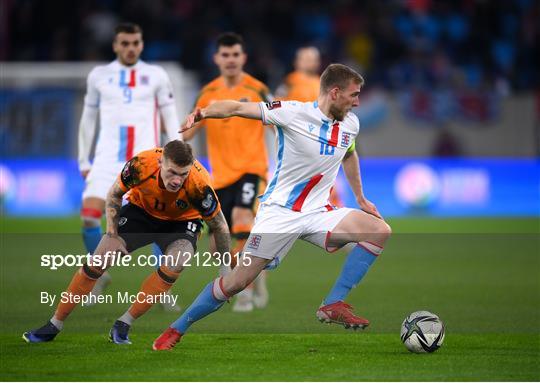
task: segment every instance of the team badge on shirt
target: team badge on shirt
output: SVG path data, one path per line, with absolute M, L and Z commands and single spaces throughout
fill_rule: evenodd
M 351 140 L 351 135 L 350 133 L 342 132 L 341 141 L 341 146 L 344 147 L 349 147 Z
M 247 247 L 251 249 L 257 250 L 259 247 L 261 240 L 261 235 L 257 234 L 250 236 L 249 242 Z
M 187 208 L 188 207 L 188 203 L 185 201 L 179 199 L 175 201 L 176 206 L 181 210 L 183 210 Z
M 141 75 L 141 78 L 140 79 L 141 85 L 148 85 L 149 83 L 149 76 L 147 75 Z

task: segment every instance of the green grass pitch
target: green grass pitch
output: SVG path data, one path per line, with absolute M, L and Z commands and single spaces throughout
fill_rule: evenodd
M 319 324 L 315 317 L 315 311 L 339 272 L 344 259 L 341 253 L 329 255 L 308 244 L 298 242 L 279 268 L 267 275 L 272 299 L 266 309 L 244 314 L 232 313 L 230 304 L 196 324 L 172 352 L 153 352 L 150 343 L 178 316 L 156 307 L 134 324 L 131 335 L 133 346 L 118 346 L 107 342 L 107 333 L 114 320 L 128 307 L 124 304 L 104 304 L 76 309 L 55 341 L 48 344 L 27 344 L 20 338 L 23 331 L 40 326 L 51 316 L 53 309 L 39 302 L 41 291 L 59 294 L 67 285 L 75 268 L 52 271 L 39 266 L 41 254 L 82 253 L 78 219 L 3 219 L 1 244 L 0 341 L 0 375 L 2 380 L 109 381 L 224 381 L 315 381 L 538 381 L 540 377 L 540 222 L 534 219 L 390 219 L 394 233 L 383 254 L 360 285 L 353 290 L 348 300 L 359 314 L 371 319 L 371 326 L 363 332 L 351 332 L 337 326 Z M 432 310 L 445 322 L 447 334 L 443 347 L 434 354 L 410 354 L 399 340 L 400 325 L 406 315 L 417 310 Z M 182 306 L 189 304 L 199 292 L 217 273 L 217 268 L 191 267 L 183 273 L 174 288 Z M 113 283 L 107 293 L 122 291 L 136 292 L 145 276 L 153 270 L 149 267 L 112 268 Z M 204 239 L 199 250 L 206 248 Z

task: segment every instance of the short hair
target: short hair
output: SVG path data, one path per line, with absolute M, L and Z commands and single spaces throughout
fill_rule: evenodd
M 245 45 L 243 37 L 241 35 L 234 32 L 226 32 L 219 35 L 216 41 L 216 46 L 218 50 L 221 46 L 231 47 L 237 44 L 241 44 L 242 50 L 245 50 Z
M 340 89 L 346 88 L 349 84 L 351 80 L 357 84 L 364 85 L 364 80 L 362 76 L 354 70 L 346 65 L 333 63 L 329 65 L 324 71 L 321 76 L 320 81 L 320 86 L 321 92 L 327 93 L 331 89 L 336 86 Z
M 139 33 L 142 35 L 143 32 L 141 27 L 138 24 L 126 22 L 125 23 L 121 23 L 116 26 L 115 29 L 115 36 L 116 36 L 120 33 L 125 33 L 132 34 Z
M 163 152 L 163 156 L 170 160 L 175 164 L 182 167 L 190 165 L 194 162 L 194 158 L 191 145 L 180 140 L 174 140 L 167 143 L 164 147 Z

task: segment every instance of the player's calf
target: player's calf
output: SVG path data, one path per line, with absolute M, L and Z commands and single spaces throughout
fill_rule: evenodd
M 220 277 L 208 284 L 201 292 L 190 306 L 185 311 L 161 336 L 157 338 L 153 345 L 153 350 L 166 350 L 171 349 L 192 324 L 219 309 L 228 300 L 235 294 L 245 288 L 266 266 L 271 260 L 256 257 L 252 257 L 251 263 L 246 266 L 241 263 L 229 274 L 224 277 Z
M 137 296 L 154 297 L 154 299 L 139 300 L 133 303 L 127 311 L 117 319 L 110 331 L 110 339 L 113 343 L 120 344 L 130 344 L 128 334 L 130 327 L 134 321 L 146 313 L 153 305 L 156 301 L 158 296 L 164 298 L 178 278 L 184 266 L 184 262 L 192 257 L 189 256 L 194 253 L 194 245 L 189 241 L 185 239 L 178 239 L 171 243 L 167 248 L 166 254 L 162 255 L 159 268 L 148 276 L 142 284 Z
M 376 244 L 380 247 L 384 247 L 391 234 L 391 228 L 384 220 L 359 210 L 351 212 L 340 221 L 332 231 L 329 236 L 327 243 L 327 248 L 339 248 L 349 243 L 353 243 L 368 242 Z
M 391 228 L 384 220 L 359 211 L 351 213 L 336 226 L 338 235 L 333 242 L 340 241 L 339 233 L 348 239 L 358 240 L 357 244 L 350 251 L 343 266 L 340 274 L 331 290 L 324 300 L 316 315 L 320 321 L 340 324 L 347 328 L 364 328 L 370 324 L 367 319 L 357 316 L 352 311 L 352 307 L 344 301 L 352 289 L 359 284 L 377 258 L 383 252 L 383 247 L 391 233 Z

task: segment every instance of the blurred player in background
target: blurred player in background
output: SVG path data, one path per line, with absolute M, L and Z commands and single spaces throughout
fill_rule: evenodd
M 252 228 L 257 205 L 257 197 L 265 188 L 268 169 L 268 157 L 264 139 L 264 126 L 261 121 L 249 120 L 234 117 L 221 120 L 207 120 L 185 133 L 184 139 L 189 141 L 201 128 L 206 127 L 208 153 L 214 185 L 224 213 L 236 243 L 233 253 L 241 251 Z M 269 101 L 269 92 L 267 87 L 262 83 L 243 71 L 247 59 L 243 38 L 235 33 L 227 32 L 217 38 L 217 51 L 213 57 L 221 75 L 203 87 L 196 101 L 195 108 L 204 108 L 219 100 L 233 99 L 242 102 L 252 102 Z M 242 312 L 252 311 L 254 307 L 264 308 L 268 301 L 268 292 L 266 286 L 265 275 L 261 274 L 252 286 L 239 295 L 233 307 L 233 311 Z
M 97 246 L 94 257 L 105 255 L 108 251 L 126 254 L 151 243 L 155 242 L 171 256 L 162 257 L 163 263 L 143 283 L 135 301 L 127 311 L 116 320 L 110 332 L 110 340 L 117 344 L 130 344 L 128 333 L 132 322 L 147 312 L 156 301 L 169 300 L 163 297 L 176 281 L 186 260 L 190 260 L 195 252 L 203 218 L 215 234 L 217 251 L 224 256 L 230 255 L 230 234 L 218 200 L 210 184 L 210 176 L 204 167 L 194 159 L 190 145 L 178 140 L 168 142 L 163 149 L 157 148 L 141 152 L 126 163 L 107 195 L 106 204 L 107 231 Z M 41 328 L 23 333 L 23 339 L 31 344 L 52 341 L 62 329 L 65 320 L 77 305 L 77 299 L 88 295 L 108 266 L 89 261 L 76 272 L 66 291 L 74 298 L 59 303 L 52 319 Z M 122 207 L 122 198 L 128 191 L 128 203 Z
M 281 100 L 294 100 L 304 102 L 315 101 L 319 93 L 319 86 L 320 54 L 318 48 L 311 46 L 299 48 L 296 52 L 296 56 L 293 65 L 295 70 L 287 75 L 283 83 L 276 91 L 277 98 Z
M 107 193 L 124 163 L 132 158 L 135 153 L 159 146 L 160 134 L 160 115 L 166 129 L 167 141 L 179 138 L 177 131 L 179 125 L 171 83 L 166 72 L 160 66 L 148 64 L 139 59 L 143 49 L 142 29 L 137 24 L 125 23 L 116 26 L 113 50 L 117 56 L 116 60 L 107 65 L 95 67 L 88 76 L 84 107 L 79 128 L 79 169 L 85 181 L 81 214 L 83 239 L 88 253 L 92 254 L 101 238 L 101 220 Z M 106 273 L 99 280 L 92 293 L 99 296 L 110 281 L 110 274 Z M 92 163 L 90 160 L 90 153 L 95 134 L 98 111 L 100 129 Z M 174 311 L 175 307 L 163 306 Z M 156 254 L 161 251 L 155 249 Z
M 320 78 L 319 74 L 321 62 L 319 49 L 313 46 L 300 47 L 296 52 L 295 60 L 293 64 L 295 70 L 286 77 L 284 82 L 276 91 L 276 96 L 281 100 L 293 100 L 303 102 L 308 102 L 317 100 L 319 93 Z M 343 204 L 336 189 L 336 184 L 331 190 L 329 201 L 331 204 L 338 207 L 343 206 Z
M 347 245 L 348 255 L 340 275 L 316 312 L 318 320 L 342 325 L 346 328 L 366 328 L 370 321 L 355 314 L 351 306 L 344 301 L 353 287 L 358 285 L 382 250 L 391 232 L 375 206 L 364 196 L 360 173 L 358 157 L 354 148 L 355 139 L 359 131 L 359 119 L 350 111 L 359 104 L 359 96 L 364 80 L 358 73 L 345 65 L 332 64 L 322 73 L 318 100 L 314 102 L 276 101 L 269 103 L 243 103 L 235 101 L 220 101 L 189 115 L 182 127 L 187 129 L 203 118 L 227 118 L 234 116 L 260 120 L 275 125 L 278 131 L 278 165 L 261 201 L 254 226 L 247 241 L 241 261 L 232 272 L 209 283 L 182 316 L 154 341 L 153 350 L 172 349 L 193 323 L 218 309 L 229 299 L 242 290 L 265 268 L 279 264 L 298 238 L 332 252 Z M 328 202 L 329 193 L 338 173 L 341 164 L 360 209 L 344 208 L 335 209 Z

